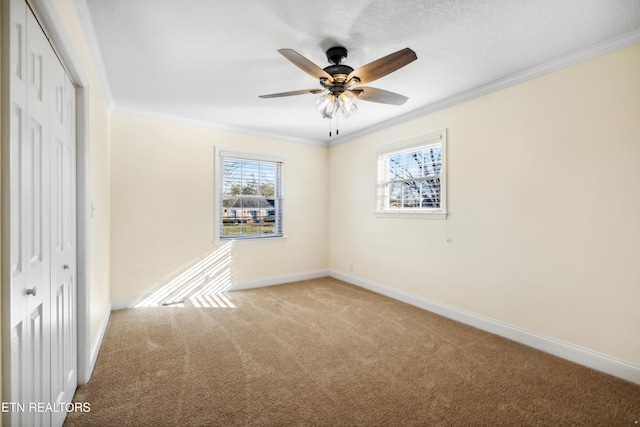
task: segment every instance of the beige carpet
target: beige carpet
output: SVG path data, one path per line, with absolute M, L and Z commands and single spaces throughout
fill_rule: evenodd
M 445 425 L 636 426 L 640 423 L 640 386 L 589 369 L 330 278 L 228 293 L 228 303 L 201 307 L 164 307 L 121 310 L 112 314 L 91 382 L 77 391 L 75 402 L 90 402 L 90 413 L 69 413 L 65 426 L 227 426 L 234 425 L 277 426 L 304 425 L 337 426 Z

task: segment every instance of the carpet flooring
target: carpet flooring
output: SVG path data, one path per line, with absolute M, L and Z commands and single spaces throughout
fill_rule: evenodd
M 640 421 L 640 386 L 567 361 L 328 277 L 295 283 L 226 293 L 223 300 L 187 301 L 184 306 L 139 308 L 113 311 L 91 381 L 78 389 L 73 401 L 90 403 L 90 412 L 69 413 L 64 426 L 454 426 L 523 426 L 637 426 Z

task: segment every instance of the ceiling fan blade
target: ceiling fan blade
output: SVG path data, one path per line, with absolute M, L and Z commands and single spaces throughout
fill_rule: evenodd
M 310 89 L 306 90 L 300 90 L 281 93 L 279 93 L 264 95 L 259 96 L 259 98 L 265 98 L 263 99 L 272 98 L 283 97 L 307 94 L 311 93 L 312 94 L 322 93 L 323 92 L 327 90 L 325 89 Z
M 406 48 L 381 58 L 365 65 L 355 70 L 349 74 L 347 81 L 354 77 L 358 78 L 361 84 L 371 82 L 399 69 L 417 59 L 417 56 L 414 51 L 408 48 Z
M 369 87 L 358 87 L 351 90 L 358 96 L 358 100 L 388 104 L 397 105 L 401 105 L 405 103 L 408 99 L 408 97 L 392 92 L 380 89 Z
M 318 79 L 325 78 L 332 82 L 333 82 L 333 77 L 328 73 L 318 66 L 303 56 L 292 49 L 279 49 L 278 52 L 282 54 L 286 58 L 295 65 L 310 75 Z

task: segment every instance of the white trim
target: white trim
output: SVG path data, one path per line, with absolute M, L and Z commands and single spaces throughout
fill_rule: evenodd
M 0 150 L 2 154 L 0 161 L 0 169 L 1 177 L 0 184 L 1 224 L 0 261 L 1 267 L 0 285 L 1 325 L 1 346 L 0 359 L 2 359 L 0 370 L 2 374 L 2 383 L 0 389 L 0 397 L 7 399 L 10 395 L 10 382 L 6 379 L 11 377 L 11 367 L 9 363 L 11 353 L 11 335 L 10 331 L 11 319 L 9 285 L 11 281 L 11 259 L 10 254 L 11 250 L 10 227 L 10 193 L 11 189 L 10 180 L 10 145 L 11 101 L 10 94 L 11 90 L 10 51 L 10 36 L 12 24 L 12 8 L 9 1 L 3 0 L 0 4 L 0 15 L 2 36 L 0 38 L 1 93 L 0 142 Z M 10 420 L 7 415 L 3 414 L 0 418 L 0 426 L 4 421 L 7 425 Z
M 90 359 L 91 355 L 90 317 L 90 257 L 91 251 L 90 238 L 91 234 L 90 229 L 91 212 L 90 197 L 90 173 L 89 114 L 89 92 L 87 87 L 77 86 L 76 91 L 76 115 L 77 119 L 76 140 L 76 186 L 77 248 L 77 320 L 77 333 L 78 381 L 79 385 L 84 385 L 89 381 L 92 371 Z
M 426 310 L 528 346 L 587 367 L 615 376 L 640 385 L 640 365 L 638 365 L 559 340 L 520 328 L 483 316 L 450 306 L 377 283 L 329 269 L 329 276 Z
M 144 295 L 133 297 L 114 300 L 111 300 L 110 305 L 110 310 L 113 311 L 125 309 L 135 308 L 138 304 L 144 301 L 153 294 L 144 294 Z
M 518 72 L 506 77 L 446 98 L 409 112 L 378 123 L 369 127 L 334 139 L 327 144 L 332 147 L 409 121 L 489 94 L 581 63 L 610 53 L 640 43 L 640 30 L 634 30 L 608 40 L 537 66 Z
M 86 382 L 93 372 L 102 343 L 109 323 L 111 312 L 111 305 L 109 305 L 109 308 L 105 316 L 102 321 L 95 341 L 93 346 L 92 346 L 89 365 L 89 374 Z
M 227 157 L 235 159 L 244 160 L 250 160 L 270 162 L 275 162 L 284 163 L 287 157 L 283 156 L 257 153 L 253 152 L 231 151 L 232 150 L 218 149 L 218 158 L 223 157 Z
M 88 80 L 85 75 L 71 42 L 67 35 L 64 27 L 57 13 L 57 10 L 52 0 L 27 0 L 44 31 L 65 70 L 69 75 L 75 86 L 88 86 Z
M 441 145 L 446 139 L 446 128 L 425 133 L 418 136 L 387 144 L 377 147 L 377 155 L 383 155 L 391 153 L 400 154 L 413 151 L 416 146 L 425 147 L 431 147 Z
M 313 279 L 327 277 L 329 274 L 328 270 L 321 269 L 307 272 L 297 273 L 266 277 L 258 279 L 240 281 L 233 284 L 229 290 L 233 291 L 257 288 L 261 287 L 277 285 Z
M 212 242 L 217 247 L 230 243 L 243 245 L 248 244 L 278 243 L 285 243 L 288 239 L 288 235 L 283 235 L 281 236 L 253 237 L 240 238 L 228 238 L 221 240 L 219 239 Z
M 231 285 L 227 292 L 257 288 L 301 281 L 325 277 L 329 276 L 329 271 L 323 269 L 304 272 L 265 277 L 263 278 L 239 281 Z M 115 300 L 111 300 L 111 309 L 116 310 L 127 309 L 136 307 L 140 303 L 148 298 L 153 294 L 145 294 L 145 295 Z
M 429 211 L 409 210 L 386 210 L 382 211 L 374 211 L 373 213 L 375 217 L 382 218 L 402 218 L 425 219 L 436 219 L 441 220 L 446 219 L 448 213 L 440 210 Z

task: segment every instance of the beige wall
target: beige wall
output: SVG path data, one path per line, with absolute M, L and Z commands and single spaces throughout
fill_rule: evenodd
M 91 342 L 94 346 L 104 320 L 109 315 L 110 293 L 110 271 L 109 267 L 110 247 L 110 172 L 109 165 L 110 151 L 109 124 L 110 112 L 102 90 L 101 84 L 94 66 L 91 54 L 80 25 L 78 17 L 72 2 L 67 0 L 54 0 L 54 4 L 83 69 L 88 80 L 89 106 L 90 196 L 94 209 L 90 225 L 90 310 Z
M 329 149 L 330 222 L 329 267 L 334 270 L 426 298 L 640 365 L 640 309 L 640 262 L 640 44 L 631 47 Z M 379 218 L 373 217 L 377 147 L 439 129 L 448 128 L 448 206 L 450 214 L 447 220 Z
M 326 269 L 327 263 L 327 192 L 328 148 L 230 133 L 196 126 L 164 122 L 113 113 L 111 124 L 112 149 L 111 154 L 111 199 L 112 213 L 111 296 L 116 301 L 149 294 L 159 289 L 221 247 L 214 240 L 214 149 L 218 148 L 251 153 L 285 156 L 285 191 L 284 230 L 287 237 L 283 240 L 249 241 L 234 243 L 231 250 L 230 278 L 233 283 Z

